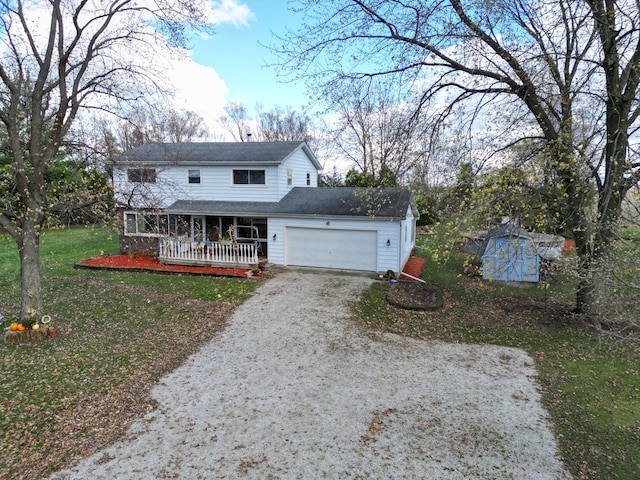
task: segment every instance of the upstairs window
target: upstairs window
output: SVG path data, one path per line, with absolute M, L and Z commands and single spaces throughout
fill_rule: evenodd
M 289 169 L 287 171 L 287 186 L 291 187 L 292 185 L 293 187 L 293 170 Z
M 198 169 L 189 169 L 188 172 L 188 183 L 191 184 L 200 184 L 201 182 L 201 177 L 200 170 Z
M 308 173 L 306 175 L 306 185 L 309 186 L 311 185 L 311 175 L 312 174 Z
M 266 183 L 265 178 L 266 180 L 265 170 L 233 170 L 233 185 L 265 185 Z
M 127 178 L 129 183 L 156 183 L 157 175 L 155 168 L 128 168 L 127 171 Z

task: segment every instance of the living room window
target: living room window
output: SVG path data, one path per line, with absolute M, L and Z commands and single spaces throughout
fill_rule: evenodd
M 265 170 L 233 169 L 233 185 L 266 185 L 266 177 Z
M 127 212 L 125 215 L 125 235 L 132 235 L 155 236 L 165 235 L 169 233 L 169 224 L 167 215 L 160 215 L 155 213 L 133 212 Z

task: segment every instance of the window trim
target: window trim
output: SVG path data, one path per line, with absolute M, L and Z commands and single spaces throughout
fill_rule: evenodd
M 187 184 L 191 186 L 202 185 L 202 171 L 203 170 L 194 168 L 192 169 L 188 168 L 187 171 Z M 191 175 L 191 172 L 198 172 L 198 173 L 197 177 Z M 192 182 L 191 180 L 197 178 L 197 182 Z
M 170 228 L 169 215 L 160 213 L 137 211 L 125 211 L 123 215 L 123 231 L 125 236 L 150 237 L 162 237 L 170 234 Z M 155 225 L 162 225 L 161 217 L 165 217 L 166 231 L 163 231 L 159 228 L 157 232 L 140 232 L 139 227 L 145 216 L 155 216 Z M 129 216 L 133 216 L 135 219 L 134 223 L 135 225 L 135 232 L 129 232 Z
M 126 167 L 126 180 L 128 184 L 153 184 L 157 183 L 158 173 L 157 169 L 152 167 Z M 136 170 L 138 174 L 140 181 L 132 180 L 132 172 L 135 172 Z M 145 175 L 151 173 L 150 172 L 154 173 L 151 175 Z

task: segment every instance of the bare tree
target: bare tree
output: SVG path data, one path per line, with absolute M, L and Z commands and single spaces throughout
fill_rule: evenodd
M 422 157 L 420 150 L 420 140 L 429 126 L 411 102 L 404 101 L 402 89 L 393 87 L 402 82 L 401 78 L 392 77 L 386 81 L 378 78 L 366 83 L 347 82 L 342 89 L 334 89 L 331 100 L 331 108 L 338 112 L 338 119 L 332 133 L 332 137 L 340 155 L 353 164 L 364 174 L 368 174 L 375 178 L 380 176 L 382 171 L 389 170 L 399 181 L 411 170 L 417 167 Z
M 235 141 L 239 141 L 242 142 L 247 141 L 249 133 L 251 135 L 251 124 L 246 107 L 240 103 L 235 101 L 232 101 L 223 108 L 227 116 L 220 117 L 220 121 L 224 128 L 231 134 Z
M 70 133 L 82 110 L 94 108 L 108 111 L 119 103 L 132 102 L 146 95 L 152 96 L 164 88 L 155 79 L 162 78 L 161 72 L 153 70 L 151 53 L 179 46 L 184 43 L 184 35 L 193 28 L 208 28 L 201 21 L 209 16 L 203 11 L 204 5 L 195 1 L 177 2 L 165 0 L 149 3 L 139 3 L 132 0 L 98 2 L 51 0 L 45 2 L 1 1 L 0 77 L 0 123 L 6 139 L 5 147 L 9 157 L 8 170 L 13 179 L 11 190 L 0 192 L 0 224 L 16 241 L 21 261 L 21 315 L 23 319 L 37 318 L 42 312 L 39 255 L 39 236 L 45 218 L 60 207 L 47 193 L 47 174 L 55 158 L 67 145 Z
M 304 141 L 313 148 L 316 141 L 313 131 L 313 123 L 307 115 L 298 112 L 288 106 L 284 108 L 277 106 L 268 111 L 260 104 L 255 105 L 255 118 L 251 117 L 246 107 L 238 102 L 232 101 L 224 109 L 227 115 L 219 119 L 223 126 L 232 136 L 237 141 Z
M 205 141 L 208 137 L 209 133 L 202 117 L 194 112 L 167 107 L 160 109 L 150 106 L 144 107 L 140 106 L 128 114 L 121 114 L 122 118 L 115 120 L 111 118 L 99 118 L 95 122 L 93 135 L 106 146 L 112 144 L 119 153 L 126 151 L 143 144 L 152 143 L 185 143 L 197 141 Z
M 307 115 L 297 112 L 290 107 L 283 108 L 277 106 L 270 110 L 265 110 L 259 103 L 256 107 L 258 127 L 257 134 L 258 139 L 264 141 L 303 141 L 309 144 L 313 144 L 314 138 L 311 132 L 312 124 L 311 120 Z
M 636 1 L 615 2 L 607 0 L 499 0 L 489 3 L 476 0 L 303 0 L 308 18 L 315 20 L 296 32 L 290 32 L 279 53 L 289 60 L 282 67 L 311 81 L 311 90 L 323 96 L 345 79 L 364 79 L 395 74 L 413 75 L 423 108 L 439 106 L 439 119 L 445 123 L 455 107 L 464 105 L 474 122 L 480 122 L 484 114 L 497 113 L 509 120 L 501 149 L 526 138 L 537 138 L 543 143 L 562 188 L 571 216 L 569 222 L 575 238 L 579 261 L 580 282 L 576 298 L 576 310 L 585 313 L 598 313 L 597 297 L 598 275 L 606 269 L 606 254 L 615 238 L 623 200 L 627 191 L 640 180 L 640 164 L 637 153 L 637 141 L 632 141 L 638 127 L 640 70 L 640 7 Z M 592 138 L 588 149 L 584 148 L 584 138 Z

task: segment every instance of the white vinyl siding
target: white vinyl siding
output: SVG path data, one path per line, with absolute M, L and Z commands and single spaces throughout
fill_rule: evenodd
M 317 187 L 317 169 L 301 147 L 295 150 L 278 165 L 261 165 L 249 162 L 230 165 L 189 164 L 185 161 L 180 165 L 166 165 L 155 167 L 151 164 L 138 167 L 122 167 L 114 169 L 114 191 L 116 200 L 134 207 L 167 207 L 177 200 L 245 201 L 268 202 L 277 202 L 290 192 L 292 187 Z M 265 170 L 264 185 L 233 185 L 233 169 L 238 170 Z M 127 180 L 127 168 L 155 168 L 157 174 L 155 183 L 132 183 Z M 200 183 L 189 183 L 189 170 L 200 170 Z M 292 171 L 292 184 L 287 187 L 288 170 Z
M 416 226 L 416 219 L 413 214 L 411 206 L 409 206 L 406 214 L 406 218 L 400 222 L 401 243 L 402 242 L 400 254 L 400 263 L 403 267 L 410 257 L 415 244 Z
M 292 187 L 317 187 L 317 173 L 316 169 L 302 150 L 296 150 L 293 154 L 286 158 L 282 164 L 278 178 L 278 191 L 281 196 L 286 195 Z M 309 183 L 307 183 L 307 175 L 309 172 Z M 291 170 L 291 177 L 288 176 Z M 291 178 L 291 183 L 288 182 Z

